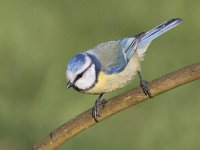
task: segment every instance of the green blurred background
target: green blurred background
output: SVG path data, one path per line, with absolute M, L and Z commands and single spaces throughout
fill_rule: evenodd
M 32 146 L 48 135 L 51 131 L 80 113 L 92 107 L 97 96 L 88 95 L 79 93 L 71 89 L 69 90 L 65 89 L 66 78 L 65 77 L 65 68 L 66 64 L 73 55 L 84 50 L 106 41 L 134 35 L 142 31 L 146 31 L 167 20 L 176 17 L 184 18 L 184 22 L 179 26 L 153 42 L 145 56 L 145 60 L 142 64 L 144 78 L 149 81 L 169 72 L 199 61 L 200 55 L 199 45 L 200 33 L 200 0 L 161 0 L 91 0 L 78 1 L 70 0 L 0 0 L 0 7 L 0 124 L 0 149 L 5 150 L 24 150 L 31 149 Z M 196 81 L 191 83 L 170 91 L 115 115 L 86 130 L 63 145 L 58 149 L 62 150 L 67 149 L 86 150 L 91 149 L 100 150 L 104 149 L 127 150 L 135 149 L 140 150 L 147 149 L 151 150 L 160 149 L 165 150 L 200 149 L 200 144 L 199 140 L 200 124 L 200 81 Z M 109 98 L 139 85 L 138 77 L 133 82 L 124 88 L 108 94 L 104 97 Z

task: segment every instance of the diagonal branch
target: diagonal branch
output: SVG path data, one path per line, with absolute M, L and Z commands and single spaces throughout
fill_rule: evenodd
M 94 120 L 91 115 L 91 108 L 87 111 L 82 113 L 73 119 L 65 123 L 61 126 L 56 129 L 47 137 L 39 144 L 34 147 L 35 150 L 49 150 L 57 148 L 59 146 L 70 139 L 77 134 L 91 126 L 97 124 Z M 200 79 L 200 62 L 199 62 L 195 64 L 194 64 L 165 75 L 161 77 L 150 82 L 149 83 L 149 87 L 153 97 L 154 96 L 155 96 L 172 89 L 177 87 L 195 80 Z M 116 113 L 134 105 L 135 105 L 148 99 L 148 97 L 144 95 L 141 88 L 139 87 L 122 94 L 112 98 L 107 102 L 101 112 L 101 117 L 98 118 L 99 121 L 108 117 Z

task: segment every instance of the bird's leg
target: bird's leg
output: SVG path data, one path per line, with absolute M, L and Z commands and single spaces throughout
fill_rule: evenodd
M 105 99 L 102 99 L 102 97 L 104 93 L 102 93 L 102 95 L 101 93 L 95 102 L 95 104 L 93 108 L 92 109 L 92 116 L 96 122 L 98 122 L 97 117 L 98 116 L 100 116 L 100 110 L 101 106 L 102 106 L 106 103 Z
M 141 71 L 138 71 L 138 73 L 140 81 L 140 86 L 141 86 L 143 91 L 145 95 L 148 95 L 151 99 L 152 97 L 152 96 L 150 92 L 150 89 L 149 89 L 147 81 L 143 80 L 141 73 Z

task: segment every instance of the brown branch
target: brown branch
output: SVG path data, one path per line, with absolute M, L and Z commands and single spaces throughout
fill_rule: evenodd
M 61 126 L 59 127 L 55 130 L 39 144 L 34 147 L 35 150 L 49 150 L 57 148 L 59 146 L 70 139 L 77 134 L 91 126 L 97 124 L 91 116 L 91 109 L 87 110 L 89 111 L 84 112 L 73 119 L 65 123 Z M 164 92 L 172 89 L 200 78 L 200 62 L 197 63 L 189 66 L 178 70 L 163 76 L 150 82 L 149 83 L 149 87 L 152 94 L 154 96 L 158 95 Z M 144 95 L 140 87 L 138 87 L 134 89 L 122 94 L 112 98 L 107 102 L 101 112 L 101 117 L 98 118 L 99 121 L 127 108 L 139 103 L 148 99 L 148 97 Z

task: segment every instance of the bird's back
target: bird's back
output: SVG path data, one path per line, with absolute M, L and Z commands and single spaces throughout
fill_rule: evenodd
M 87 51 L 87 53 L 89 53 L 95 56 L 99 61 L 100 59 L 101 66 L 101 70 L 108 74 L 117 73 L 121 72 L 126 66 L 134 53 L 136 49 L 135 43 L 134 44 L 135 39 L 134 37 L 129 37 L 131 38 L 125 38 L 114 41 L 111 41 L 100 44 L 93 48 Z M 130 44 L 134 43 L 133 45 Z

